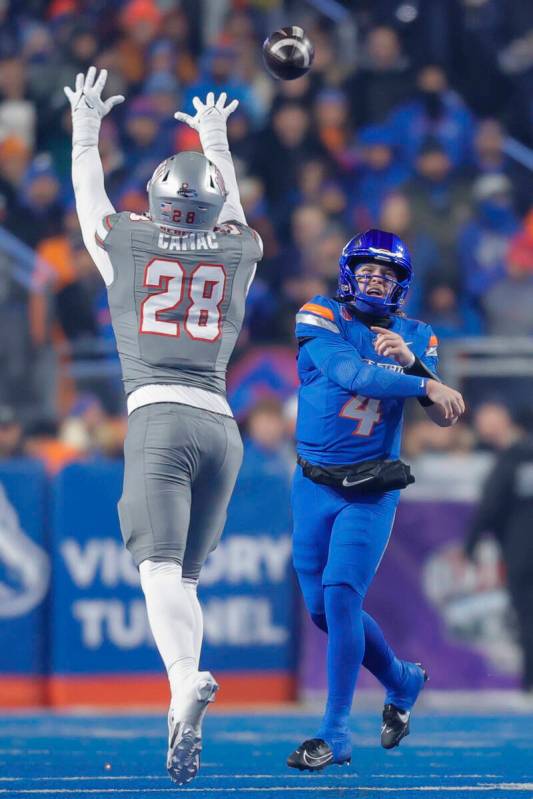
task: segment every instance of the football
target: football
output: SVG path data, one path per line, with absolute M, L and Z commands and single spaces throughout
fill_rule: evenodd
M 294 80 L 305 74 L 311 66 L 314 56 L 314 47 L 302 28 L 297 26 L 289 26 L 275 31 L 263 42 L 263 57 L 266 68 L 274 78 L 282 80 Z

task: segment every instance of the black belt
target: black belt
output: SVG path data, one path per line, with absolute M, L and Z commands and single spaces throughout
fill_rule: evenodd
M 350 465 L 319 465 L 308 462 L 297 454 L 297 462 L 301 466 L 304 476 L 315 482 L 337 488 L 350 489 L 357 493 L 383 492 L 385 491 L 404 488 L 415 481 L 409 466 L 400 460 L 370 460 Z

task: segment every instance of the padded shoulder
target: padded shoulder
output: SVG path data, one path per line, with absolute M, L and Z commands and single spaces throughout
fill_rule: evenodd
M 421 340 L 429 342 L 430 338 L 434 336 L 433 331 L 430 325 L 420 320 L 411 318 L 403 318 L 404 325 L 404 329 L 409 332 L 410 335 L 414 335 Z
M 119 227 L 123 228 L 128 224 L 145 223 L 152 224 L 151 219 L 146 215 L 141 215 L 133 212 L 125 211 L 108 214 L 98 221 L 95 236 L 97 244 L 103 249 L 107 249 L 106 242 L 110 233 Z
M 338 303 L 330 298 L 319 295 L 315 295 L 312 299 L 307 302 L 301 307 L 296 316 L 296 334 L 297 338 L 308 336 L 329 333 L 341 334 L 341 327 L 339 317 L 339 308 Z
M 304 304 L 300 310 L 302 312 L 308 312 L 333 321 L 338 318 L 339 312 L 339 304 L 334 300 L 328 297 L 321 295 L 316 295 Z
M 230 235 L 239 236 L 243 236 L 246 240 L 250 242 L 254 251 L 255 260 L 260 260 L 263 255 L 263 245 L 262 240 L 258 233 L 251 227 L 237 220 L 228 220 L 215 227 L 215 232 Z
M 416 340 L 417 346 L 415 350 L 422 362 L 436 374 L 438 370 L 438 339 L 431 326 L 427 323 L 414 319 L 405 319 L 409 326 L 406 331 L 411 339 Z

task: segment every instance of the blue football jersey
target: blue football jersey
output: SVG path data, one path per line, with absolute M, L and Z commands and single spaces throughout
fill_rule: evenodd
M 296 317 L 296 338 L 302 343 L 298 357 L 298 368 L 300 384 L 296 433 L 298 454 L 313 463 L 334 464 L 351 464 L 366 460 L 383 458 L 396 459 L 400 453 L 404 401 L 407 396 L 425 396 L 426 378 L 405 374 L 405 370 L 391 358 L 378 355 L 374 347 L 377 334 L 368 328 L 352 311 L 348 305 L 319 295 L 303 306 Z M 401 335 L 410 349 L 434 375 L 438 374 L 437 340 L 430 326 L 422 322 L 393 315 L 389 329 Z M 354 363 L 358 364 L 358 374 L 366 377 L 350 382 Z M 354 385 L 364 386 L 364 396 L 353 390 Z

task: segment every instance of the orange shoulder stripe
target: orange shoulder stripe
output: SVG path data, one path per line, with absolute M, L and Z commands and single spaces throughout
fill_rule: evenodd
M 309 311 L 332 321 L 334 320 L 334 315 L 332 310 L 326 307 L 313 303 L 305 303 L 301 309 L 303 311 Z
M 430 338 L 429 342 L 429 346 L 434 347 L 435 347 L 438 345 L 438 341 L 437 336 L 433 334 Z

